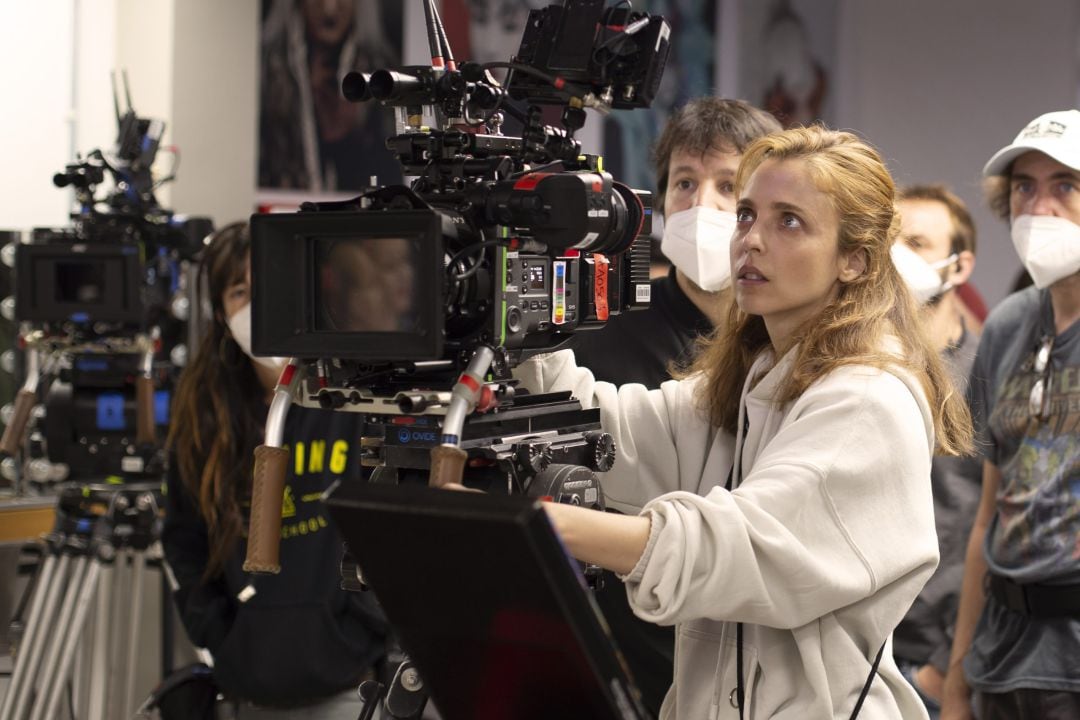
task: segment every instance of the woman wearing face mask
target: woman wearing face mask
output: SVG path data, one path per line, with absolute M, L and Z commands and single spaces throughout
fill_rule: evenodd
M 637 516 L 619 516 L 551 503 L 547 507 L 554 526 L 573 555 L 623 574 L 631 604 L 640 618 L 677 626 L 676 673 L 660 718 L 926 718 L 926 711 L 888 652 L 889 636 L 938 562 L 929 477 L 932 452 L 957 453 L 969 448 L 972 428 L 962 398 L 955 393 L 917 318 L 918 310 L 889 256 L 899 228 L 892 181 L 879 155 L 851 134 L 804 127 L 770 135 L 749 146 L 736 174 L 738 223 L 729 248 L 735 297 L 725 330 L 713 336 L 686 378 L 655 390 L 598 383 L 564 351 L 520 365 L 516 373 L 531 390 L 570 390 L 586 404 L 596 404 L 620 454 L 603 481 L 605 494 L 617 499 L 653 495 Z
M 212 311 L 200 348 L 178 384 L 168 441 L 170 454 L 163 547 L 179 586 L 175 595 L 181 618 L 193 643 L 211 651 L 217 685 L 236 704 L 239 718 L 355 718 L 360 710 L 355 690 L 382 656 L 386 622 L 368 594 L 341 591 L 338 565 L 342 546 L 319 496 L 334 479 L 359 479 L 359 421 L 354 414 L 294 408 L 288 415 L 284 436 L 292 451 L 283 507 L 280 575 L 258 577 L 254 595 L 244 591 L 253 580 L 242 572 L 254 449 L 262 440 L 268 404 L 282 366 L 281 359 L 251 356 L 250 239 L 246 223 L 235 223 L 220 230 L 204 250 L 199 275 Z M 305 707 L 299 715 L 286 708 Z

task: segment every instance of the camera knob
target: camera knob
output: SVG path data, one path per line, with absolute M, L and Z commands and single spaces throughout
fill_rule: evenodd
M 523 317 L 521 309 L 517 306 L 512 306 L 507 309 L 506 320 L 507 329 L 513 333 L 519 333 L 522 329 L 522 325 Z
M 590 450 L 587 460 L 587 466 L 591 469 L 598 472 L 607 472 L 613 467 L 616 457 L 616 449 L 613 437 L 607 432 L 595 431 L 586 434 L 585 438 Z
M 516 459 L 522 469 L 528 473 L 534 475 L 543 471 L 550 465 L 552 458 L 552 452 L 549 443 L 523 443 L 516 448 L 515 455 Z

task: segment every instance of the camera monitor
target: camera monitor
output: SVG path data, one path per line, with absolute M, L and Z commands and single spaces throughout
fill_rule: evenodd
M 476 718 L 629 720 L 647 717 L 575 561 L 567 555 L 538 500 L 518 495 L 505 496 L 437 490 L 424 486 L 342 482 L 327 499 L 334 520 L 421 676 L 443 719 L 472 720 Z
M 253 316 L 253 351 L 260 355 L 306 357 L 315 346 L 323 356 L 375 360 L 425 360 L 441 356 L 443 337 L 443 317 L 441 296 L 444 255 L 440 219 L 431 210 L 409 210 L 381 213 L 337 212 L 261 215 L 252 216 L 252 253 L 253 307 L 260 309 Z
M 18 244 L 16 254 L 16 319 L 20 321 L 41 322 L 108 322 L 137 323 L 142 320 L 142 300 L 140 296 L 140 261 L 137 247 L 130 245 L 103 245 L 56 243 Z

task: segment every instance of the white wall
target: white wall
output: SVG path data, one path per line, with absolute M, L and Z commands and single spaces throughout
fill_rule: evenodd
M 176 2 L 173 63 L 171 83 L 171 140 L 182 151 L 178 178 L 173 184 L 170 208 L 179 213 L 209 215 L 219 227 L 231 221 L 245 219 L 254 211 L 257 171 L 259 0 L 180 0 Z
M 946 182 L 969 204 L 980 232 L 974 283 L 992 305 L 1003 298 L 1020 268 L 1004 225 L 987 211 L 980 190 L 980 171 L 991 155 L 1010 141 L 1029 120 L 1044 112 L 1075 107 L 1080 81 L 1080 61 L 1076 52 L 1080 35 L 1080 5 L 1073 0 L 1041 0 L 1024 4 L 1009 0 L 910 0 L 894 3 L 847 0 L 841 6 L 842 35 L 837 76 L 839 125 L 855 129 L 880 148 L 899 183 Z
M 73 16 L 71 2 L 0 2 L 0 74 L 4 109 L 0 114 L 0 206 L 0 229 L 22 229 L 37 225 L 63 225 L 66 221 L 71 194 L 53 187 L 51 179 L 72 158 L 72 143 L 70 130 L 73 44 L 72 40 Z
M 36 3 L 0 2 L 0 63 L 7 102 L 0 116 L 0 156 L 6 160 L 0 172 L 0 229 L 67 224 L 72 192 L 53 188 L 50 177 L 79 153 L 114 147 L 117 130 L 112 94 L 113 69 L 126 71 L 133 105 L 139 116 L 160 119 L 167 123 L 162 145 L 176 145 L 182 154 L 178 180 L 156 191 L 162 205 L 180 212 L 209 215 L 219 224 L 247 216 L 254 208 L 256 169 L 258 0 L 182 0 L 48 0 Z M 160 152 L 156 174 L 164 176 L 173 160 L 169 152 Z M 121 113 L 127 109 L 122 80 L 118 80 Z

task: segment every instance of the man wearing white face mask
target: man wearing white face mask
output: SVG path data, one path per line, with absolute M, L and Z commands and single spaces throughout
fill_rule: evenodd
M 956 290 L 969 279 L 975 263 L 976 234 L 974 223 L 962 200 L 941 185 L 920 185 L 899 189 L 896 202 L 901 216 L 901 228 L 893 253 L 894 263 L 923 308 L 923 319 L 955 387 L 962 392 L 966 386 L 979 338 L 968 319 L 968 313 Z M 935 521 L 940 553 L 939 565 L 893 635 L 893 652 L 898 664 L 923 699 L 932 720 L 938 718 L 963 575 L 966 541 L 979 500 L 981 462 L 972 457 L 934 456 L 931 471 Z
M 728 308 L 730 279 L 728 244 L 735 225 L 733 181 L 743 150 L 757 138 L 782 128 L 771 115 L 742 101 L 704 96 L 690 101 L 672 114 L 653 150 L 654 168 L 657 178 L 656 206 L 665 219 L 661 251 L 674 265 L 668 275 L 653 281 L 650 308 L 613 317 L 601 331 L 577 333 L 572 343 L 579 365 L 590 368 L 598 379 L 619 385 L 634 382 L 653 388 L 670 378 L 669 365 L 689 360 L 695 340 L 722 322 Z
M 657 182 L 656 205 L 665 218 L 662 252 L 674 265 L 668 274 L 651 282 L 652 297 L 649 309 L 617 315 L 598 331 L 577 333 L 572 344 L 579 365 L 590 369 L 597 379 L 620 385 L 637 382 L 653 389 L 670 378 L 670 366 L 687 364 L 698 340 L 723 322 L 730 300 L 729 242 L 735 225 L 733 181 L 743 150 L 756 139 L 782 128 L 773 116 L 742 101 L 705 97 L 690 101 L 672 114 L 655 146 L 653 156 Z M 642 693 L 645 706 L 656 716 L 672 678 L 673 630 L 640 621 L 630 612 L 623 583 L 611 573 L 605 573 L 605 584 L 596 596 Z
M 975 360 L 968 393 L 975 425 L 983 440 L 983 493 L 968 546 L 963 588 L 941 718 L 1033 718 L 1054 720 L 1080 717 L 1080 501 L 1080 263 L 1080 111 L 1070 110 L 1044 114 L 1027 125 L 1012 143 L 995 154 L 984 168 L 991 207 L 1010 223 L 1014 246 L 1036 285 L 1009 296 L 988 318 Z

